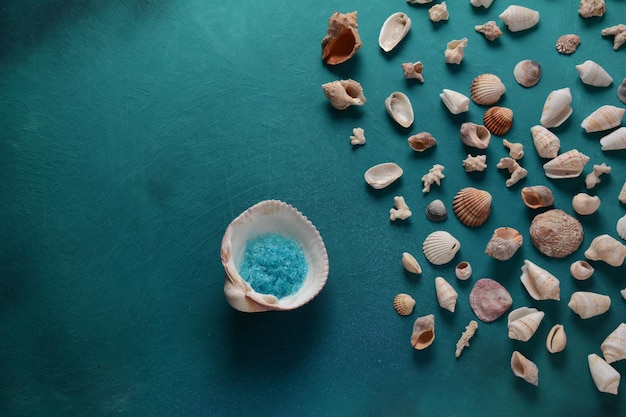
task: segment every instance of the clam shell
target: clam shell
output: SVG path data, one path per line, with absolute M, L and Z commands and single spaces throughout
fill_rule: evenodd
M 328 257 L 324 243 L 319 233 L 313 224 L 295 208 L 288 204 L 277 200 L 265 200 L 249 208 L 232 221 L 226 230 L 222 240 L 221 257 L 226 274 L 224 290 L 228 303 L 237 310 L 244 312 L 257 312 L 269 310 L 292 310 L 309 302 L 323 289 L 328 276 Z M 302 246 L 307 262 L 307 274 L 301 287 L 296 293 L 280 298 L 270 294 L 262 294 L 255 291 L 239 274 L 239 266 L 244 256 L 247 242 L 269 231 L 292 237 Z
M 580 36 L 573 34 L 566 34 L 561 36 L 557 39 L 555 47 L 559 53 L 568 55 L 574 53 L 580 44 Z
M 522 341 L 524 342 L 529 340 L 534 335 L 545 315 L 545 313 L 534 308 L 524 307 L 520 307 L 510 312 L 508 316 L 508 336 L 510 339 Z
M 595 16 L 603 16 L 606 10 L 605 4 L 605 0 L 581 0 L 579 6 L 579 13 L 581 17 L 585 18 L 589 18 Z
M 403 172 L 402 168 L 395 163 L 391 162 L 383 163 L 373 166 L 366 171 L 364 175 L 365 180 L 373 189 L 382 189 L 388 186 L 402 176 Z
M 526 59 L 528 60 L 523 60 L 517 63 L 513 71 L 515 80 L 522 86 L 528 88 L 533 86 L 537 84 L 541 78 L 542 72 L 541 64 L 537 61 L 530 60 Z
M 513 121 L 513 111 L 505 107 L 495 106 L 488 109 L 484 114 L 483 119 L 485 127 L 493 134 L 496 135 L 501 136 L 508 132 L 512 125 Z
M 578 291 L 573 293 L 568 303 L 568 307 L 583 319 L 586 319 L 600 315 L 609 310 L 611 303 L 610 297 L 608 296 L 592 292 Z
M 584 237 L 582 225 L 579 220 L 559 209 L 551 209 L 534 217 L 530 227 L 530 235 L 531 241 L 537 250 L 549 257 L 560 258 L 566 257 L 576 251 L 580 246 Z
M 323 84 L 322 87 L 325 95 L 333 107 L 339 110 L 343 110 L 352 105 L 361 106 L 366 102 L 362 87 L 358 82 L 350 79 L 346 80 L 339 80 Z
M 570 272 L 573 277 L 578 280 L 585 280 L 591 277 L 595 269 L 587 262 L 583 260 L 579 260 L 574 262 L 570 266 Z
M 540 18 L 539 12 L 522 6 L 515 5 L 511 5 L 504 10 L 498 17 L 505 22 L 510 32 L 515 32 L 530 29 L 538 23 Z
M 410 148 L 417 152 L 422 152 L 435 146 L 436 146 L 437 142 L 433 135 L 428 132 L 421 132 L 411 136 L 407 140 L 408 144 Z
M 624 78 L 620 84 L 617 89 L 617 94 L 618 98 L 622 103 L 626 104 L 626 78 Z
M 436 199 L 428 204 L 426 208 L 426 217 L 431 221 L 435 222 L 439 222 L 443 221 L 447 219 L 447 210 L 444 203 L 440 199 Z
M 470 278 L 472 273 L 472 268 L 470 263 L 466 261 L 461 261 L 455 268 L 455 276 L 460 280 L 466 280 Z
M 591 158 L 575 149 L 566 152 L 549 161 L 543 165 L 545 175 L 549 178 L 557 179 L 574 178 L 580 175 L 585 165 Z
M 479 319 L 485 322 L 492 322 L 504 314 L 512 306 L 512 299 L 510 293 L 500 284 L 496 281 L 489 278 L 482 278 L 477 281 L 471 291 L 469 296 L 471 309 Z
M 321 43 L 322 47 L 322 60 L 328 64 L 333 65 L 343 63 L 355 55 L 362 45 L 361 39 L 358 30 L 357 11 L 343 14 L 338 12 L 334 12 L 329 19 L 327 33 Z
M 423 350 L 432 344 L 435 338 L 435 318 L 433 314 L 430 314 L 417 318 L 413 326 L 413 330 L 410 341 L 412 346 L 417 350 Z
M 512 355 L 510 364 L 514 375 L 525 380 L 527 382 L 533 385 L 538 386 L 538 369 L 536 365 L 522 354 L 518 351 L 514 351 Z
M 605 151 L 612 150 L 619 150 L 626 149 L 626 127 L 621 127 L 600 139 L 601 150 Z
M 445 61 L 448 64 L 460 64 L 464 57 L 464 50 L 468 41 L 466 37 L 461 39 L 455 40 L 448 42 L 446 50 L 444 51 Z
M 435 280 L 436 293 L 438 301 L 440 307 L 445 309 L 453 313 L 455 310 L 458 294 L 454 289 L 444 278 L 440 277 L 436 277 Z
M 554 199 L 552 191 L 547 187 L 542 185 L 533 186 L 525 187 L 521 189 L 521 196 L 522 200 L 527 207 L 534 209 L 548 207 L 554 204 Z
M 476 31 L 483 34 L 488 41 L 492 41 L 498 38 L 502 35 L 502 32 L 495 21 L 491 20 L 492 21 L 488 21 L 481 25 L 477 25 L 474 27 Z
M 623 117 L 626 112 L 626 109 L 610 105 L 603 105 L 593 112 L 582 121 L 581 126 L 588 133 L 608 130 L 620 125 Z
M 474 78 L 470 87 L 470 94 L 471 98 L 476 104 L 483 105 L 492 105 L 498 102 L 502 95 L 506 92 L 506 88 L 499 77 L 494 74 L 484 73 Z
M 407 128 L 413 124 L 414 118 L 414 112 L 409 98 L 403 92 L 393 92 L 390 96 L 385 99 L 385 107 L 389 115 L 402 127 Z
M 491 212 L 491 207 L 492 197 L 489 192 L 471 187 L 467 187 L 460 190 L 455 196 L 453 200 L 453 210 L 457 218 L 465 225 L 471 227 L 477 227 L 483 224 L 488 218 Z
M 452 114 L 458 114 L 469 111 L 469 105 L 470 99 L 466 96 L 458 92 L 451 90 L 447 89 L 443 89 L 439 96 L 446 107 Z
M 573 197 L 572 202 L 572 206 L 575 212 L 580 215 L 588 215 L 592 214 L 596 212 L 600 206 L 601 202 L 599 196 L 592 196 L 585 193 L 578 193 Z
M 595 62 L 591 60 L 587 60 L 581 64 L 575 66 L 580 78 L 583 83 L 589 85 L 599 87 L 607 87 L 612 83 L 613 79 L 600 65 Z
M 416 260 L 414 256 L 407 252 L 403 252 L 402 257 L 402 264 L 405 270 L 412 273 L 416 274 L 420 274 L 422 273 L 422 269 L 417 260 Z
M 521 246 L 523 242 L 523 237 L 516 229 L 508 227 L 500 227 L 495 230 L 491 238 L 487 244 L 485 252 L 487 255 L 502 261 L 510 259 Z
M 598 236 L 593 239 L 588 249 L 584 252 L 584 256 L 588 259 L 596 261 L 600 260 L 612 266 L 617 267 L 621 266 L 626 256 L 626 246 L 608 234 L 604 234 Z
M 612 332 L 611 332 L 603 342 L 600 347 L 605 361 L 609 364 L 626 358 L 626 323 L 622 323 Z
M 460 242 L 449 233 L 445 231 L 436 231 L 429 234 L 423 242 L 423 252 L 428 261 L 435 265 L 442 265 L 451 261 L 459 250 L 461 246 Z
M 618 394 L 618 389 L 621 377 L 618 371 L 616 370 L 599 356 L 596 353 L 588 355 L 588 362 L 591 375 L 595 385 L 599 391 L 616 395 Z
M 617 221 L 616 226 L 616 230 L 618 235 L 621 239 L 626 240 L 626 215 L 624 215 Z
M 463 122 L 460 128 L 460 137 L 462 141 L 465 145 L 479 149 L 486 149 L 490 143 L 491 135 L 490 131 L 484 126 L 476 124 L 472 122 Z
M 540 125 L 536 125 L 530 128 L 535 148 L 539 156 L 543 158 L 554 158 L 557 156 L 560 149 L 560 141 L 557 136 L 546 128 Z
M 567 342 L 567 337 L 563 325 L 559 324 L 555 324 L 551 329 L 548 334 L 546 341 L 546 347 L 549 353 L 557 353 L 562 351 L 565 349 Z
M 567 120 L 574 110 L 571 107 L 572 98 L 570 89 L 567 87 L 552 91 L 548 96 L 544 104 L 540 120 L 540 124 L 546 128 L 557 127 Z
M 407 316 L 411 314 L 414 308 L 416 301 L 410 295 L 403 293 L 399 293 L 394 297 L 393 302 L 394 308 L 399 315 Z
M 380 48 L 385 52 L 389 52 L 394 49 L 407 34 L 411 27 L 411 20 L 405 13 L 397 12 L 388 17 L 383 24 L 380 31 L 378 40 Z
M 560 281 L 553 275 L 546 270 L 540 267 L 529 260 L 525 260 L 521 269 L 522 273 L 520 279 L 523 285 L 526 289 L 531 297 L 536 300 L 560 300 Z

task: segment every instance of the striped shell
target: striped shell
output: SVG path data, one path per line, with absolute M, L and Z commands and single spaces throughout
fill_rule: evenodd
M 582 64 L 576 65 L 575 67 L 579 75 L 579 77 L 584 84 L 590 85 L 598 87 L 607 87 L 612 83 L 613 79 L 600 65 L 595 62 L 591 60 L 587 60 Z
M 626 358 L 626 323 L 620 323 L 618 327 L 605 338 L 601 345 L 601 349 L 603 356 L 607 363 L 612 363 Z
M 541 78 L 542 72 L 541 64 L 538 61 L 528 60 L 529 59 L 518 62 L 514 68 L 514 77 L 518 84 L 522 85 L 521 86 L 529 88 L 537 84 Z
M 581 126 L 588 133 L 608 130 L 620 125 L 623 117 L 626 112 L 626 109 L 610 105 L 603 105 L 593 112 L 582 121 Z
M 416 303 L 416 301 L 409 295 L 404 293 L 400 293 L 395 296 L 393 302 L 394 308 L 398 314 L 405 316 L 410 315 L 412 312 Z
M 454 289 L 444 278 L 440 277 L 436 277 L 435 280 L 436 293 L 438 301 L 440 307 L 445 309 L 454 313 L 458 297 L 458 293 Z
M 426 208 L 426 217 L 431 221 L 435 222 L 439 222 L 443 221 L 447 219 L 447 210 L 444 204 L 440 199 L 436 199 L 428 204 Z
M 579 177 L 585 165 L 591 158 L 575 149 L 566 152 L 547 162 L 543 166 L 546 177 L 554 179 L 562 179 Z
M 513 121 L 513 111 L 505 107 L 495 106 L 488 109 L 483 116 L 484 125 L 492 134 L 501 136 L 508 132 L 512 125 Z
M 536 300 L 560 300 L 560 281 L 553 275 L 551 273 L 528 260 L 524 260 L 524 264 L 521 268 L 522 272 L 520 279 L 523 285 L 526 289 L 531 297 Z
M 461 246 L 460 242 L 449 233 L 445 231 L 435 231 L 427 236 L 423 244 L 423 252 L 428 261 L 435 265 L 442 265 L 451 261 L 459 250 Z
M 534 308 L 524 307 L 519 307 L 508 314 L 508 336 L 510 339 L 522 341 L 524 342 L 529 340 L 534 335 L 545 315 L 545 313 Z
M 487 219 L 491 212 L 491 207 L 492 197 L 489 192 L 471 187 L 467 187 L 459 191 L 455 196 L 453 200 L 453 210 L 457 218 L 465 225 L 471 227 L 477 227 L 483 224 Z
M 557 156 L 560 149 L 560 139 L 556 135 L 546 128 L 540 125 L 536 125 L 530 128 L 533 139 L 534 145 L 538 154 L 542 158 L 554 158 Z
M 582 291 L 576 291 L 571 296 L 568 305 L 569 308 L 583 319 L 587 319 L 593 317 L 603 314 L 608 311 L 611 305 L 611 300 L 609 296 L 592 292 Z
M 494 74 L 487 73 L 477 76 L 472 82 L 470 88 L 470 96 L 475 103 L 481 105 L 492 105 L 496 103 L 505 92 L 506 88 L 499 77 Z

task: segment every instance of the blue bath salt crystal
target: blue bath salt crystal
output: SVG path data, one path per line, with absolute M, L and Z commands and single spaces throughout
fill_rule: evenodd
M 280 299 L 296 292 L 300 289 L 307 274 L 307 262 L 302 247 L 293 239 L 277 233 L 267 233 L 247 242 L 244 257 L 239 269 L 239 273 L 243 279 L 247 281 L 256 292 L 273 295 Z

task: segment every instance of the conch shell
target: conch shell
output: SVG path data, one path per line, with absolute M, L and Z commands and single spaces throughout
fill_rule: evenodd
M 623 117 L 626 112 L 626 109 L 610 105 L 603 105 L 593 112 L 582 121 L 581 126 L 588 133 L 608 130 L 620 125 Z
M 613 79 L 600 65 L 595 62 L 591 60 L 587 60 L 583 63 L 575 66 L 580 78 L 583 83 L 589 85 L 599 87 L 607 87 L 612 83 Z
M 534 144 L 538 154 L 542 158 L 547 158 L 551 159 L 556 157 L 560 149 L 560 139 L 553 133 L 546 128 L 540 125 L 536 125 L 530 128 Z
M 557 353 L 563 351 L 567 343 L 567 339 L 563 324 L 555 324 L 551 329 L 548 334 L 546 341 L 546 346 L 547 350 L 551 353 Z
M 454 289 L 444 278 L 440 277 L 436 277 L 435 280 L 436 293 L 439 305 L 443 308 L 453 313 L 455 310 L 458 294 Z
M 417 350 L 423 350 L 432 344 L 435 338 L 435 318 L 433 314 L 428 314 L 428 315 L 417 318 L 414 323 L 412 335 L 410 340 L 413 347 Z
M 603 342 L 600 347 L 604 358 L 607 363 L 612 363 L 626 358 L 626 323 L 622 323 L 612 332 L 611 332 Z
M 459 250 L 461 246 L 460 242 L 456 238 L 446 231 L 435 231 L 427 236 L 423 243 L 423 252 L 428 261 L 435 265 L 442 265 L 451 261 Z
M 560 281 L 553 275 L 546 270 L 540 267 L 529 260 L 525 260 L 521 269 L 522 273 L 520 280 L 532 298 L 536 300 L 560 300 Z
M 394 49 L 407 34 L 411 27 L 411 20 L 405 13 L 397 12 L 388 17 L 382 25 L 379 35 L 379 47 L 385 52 L 389 52 Z
M 601 150 L 605 151 L 626 149 L 626 127 L 621 127 L 605 136 L 600 139 Z
M 545 174 L 548 178 L 559 179 L 573 178 L 577 177 L 581 174 L 584 167 L 590 158 L 586 155 L 575 149 L 566 152 L 547 162 L 543 166 Z
M 466 37 L 461 39 L 455 40 L 448 42 L 446 50 L 444 51 L 445 61 L 448 64 L 460 64 L 464 57 L 464 50 L 468 41 Z
M 610 309 L 611 301 L 609 296 L 592 292 L 578 291 L 573 293 L 568 304 L 568 307 L 583 319 L 587 319 L 593 317 L 603 314 Z
M 414 118 L 414 112 L 409 98 L 403 92 L 393 92 L 390 96 L 385 99 L 385 107 L 389 115 L 402 127 L 407 128 L 413 124 Z
M 527 207 L 534 209 L 548 207 L 554 204 L 554 199 L 552 191 L 548 187 L 541 185 L 532 186 L 521 188 L 521 196 L 522 200 Z
M 519 377 L 523 379 L 529 383 L 533 385 L 538 386 L 538 369 L 536 365 L 522 354 L 518 351 L 514 351 L 511 358 L 511 368 L 515 376 Z
M 344 14 L 338 12 L 334 12 L 329 19 L 327 33 L 325 37 L 322 41 L 322 60 L 331 65 L 343 63 L 355 55 L 362 45 L 361 39 L 358 31 L 357 12 L 353 12 Z
M 460 128 L 460 137 L 462 141 L 465 145 L 479 149 L 486 149 L 490 143 L 491 135 L 490 131 L 484 126 L 476 124 L 472 122 L 463 122 Z
M 500 19 L 504 21 L 508 28 L 512 32 L 516 32 L 532 28 L 534 26 L 539 22 L 540 17 L 539 12 L 522 6 L 515 5 L 511 5 L 504 10 L 499 16 Z
M 595 385 L 599 391 L 612 394 L 617 395 L 621 376 L 617 370 L 616 370 L 599 356 L 594 353 L 588 355 L 588 362 L 591 375 Z
M 339 110 L 343 110 L 352 105 L 361 106 L 365 104 L 366 100 L 363 91 L 362 86 L 356 81 L 349 79 L 347 80 L 339 80 L 323 84 L 322 87 L 325 95 L 333 107 Z
M 548 96 L 544 104 L 541 116 L 540 123 L 543 126 L 547 128 L 557 127 L 567 120 L 573 112 L 571 106 L 572 98 L 570 89 L 567 87 L 552 91 Z
M 612 266 L 618 267 L 622 265 L 625 257 L 626 257 L 626 246 L 608 234 L 604 234 L 594 238 L 588 249 L 584 252 L 584 256 L 588 259 L 596 261 L 601 260 Z
M 535 333 L 545 315 L 545 313 L 534 308 L 525 307 L 521 307 L 510 312 L 508 316 L 508 338 L 521 341 L 525 342 L 529 340 Z
M 504 261 L 510 259 L 521 246 L 523 242 L 523 237 L 516 229 L 508 227 L 500 227 L 495 230 L 491 238 L 487 244 L 485 252 L 487 255 L 499 260 Z

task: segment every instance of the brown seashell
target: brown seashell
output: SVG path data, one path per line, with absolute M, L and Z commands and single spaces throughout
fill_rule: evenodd
M 479 149 L 486 149 L 488 146 L 491 138 L 491 134 L 489 130 L 484 126 L 476 124 L 472 122 L 466 122 L 461 124 L 460 131 L 460 137 L 462 141 L 465 145 Z
M 410 148 L 418 152 L 422 152 L 432 147 L 436 146 L 437 142 L 435 138 L 428 132 L 420 132 L 420 133 L 410 136 L 407 141 Z
M 475 103 L 481 105 L 492 105 L 496 103 L 505 92 L 506 88 L 499 77 L 493 74 L 486 73 L 478 76 L 472 81 L 470 88 L 470 96 Z
M 511 358 L 511 368 L 515 376 L 523 379 L 529 383 L 538 386 L 538 369 L 536 365 L 518 351 L 514 351 Z
M 476 282 L 470 293 L 470 306 L 477 317 L 484 322 L 492 322 L 504 314 L 512 306 L 512 298 L 509 292 L 500 284 L 496 281 L 489 278 L 482 278 Z
M 541 64 L 537 61 L 529 60 L 521 60 L 514 68 L 514 78 L 516 79 L 517 83 L 524 87 L 531 87 L 537 84 L 541 78 L 542 72 Z
M 322 60 L 331 65 L 339 64 L 348 60 L 359 50 L 362 44 L 358 30 L 357 15 L 357 11 L 345 14 L 334 12 L 329 19 L 327 33 L 322 42 Z
M 488 109 L 483 116 L 484 125 L 492 134 L 501 136 L 508 132 L 512 125 L 513 121 L 513 111 L 505 107 L 495 106 Z
M 573 253 L 580 247 L 584 235 L 582 226 L 580 221 L 559 209 L 551 209 L 534 217 L 530 227 L 530 235 L 533 245 L 542 253 L 547 256 L 557 258 L 563 258 Z
M 483 34 L 487 40 L 492 41 L 498 38 L 502 35 L 502 32 L 495 21 L 491 20 L 492 21 L 488 21 L 481 25 L 477 25 L 474 27 L 476 31 Z
M 508 227 L 500 227 L 495 230 L 487 245 L 485 252 L 487 255 L 502 261 L 510 259 L 521 246 L 523 242 L 523 237 L 516 229 Z
M 426 348 L 432 344 L 435 338 L 435 318 L 433 314 L 428 315 L 417 318 L 414 323 L 412 335 L 410 340 L 413 347 L 417 350 L 421 350 Z
M 580 37 L 575 34 L 567 34 L 559 37 L 556 42 L 556 48 L 559 53 L 564 54 L 571 54 L 575 52 L 577 48 L 580 44 Z
M 554 204 L 554 199 L 552 191 L 548 187 L 541 185 L 531 186 L 522 188 L 521 192 L 521 196 L 522 200 L 527 207 L 534 209 L 548 207 Z
M 489 192 L 471 187 L 467 187 L 459 191 L 455 196 L 453 200 L 453 210 L 458 219 L 465 225 L 471 227 L 477 227 L 483 224 L 489 216 L 491 212 L 491 207 L 492 197 Z
M 410 295 L 403 293 L 399 293 L 394 297 L 393 304 L 395 309 L 398 314 L 405 316 L 410 315 L 412 312 L 416 303 L 416 301 Z

